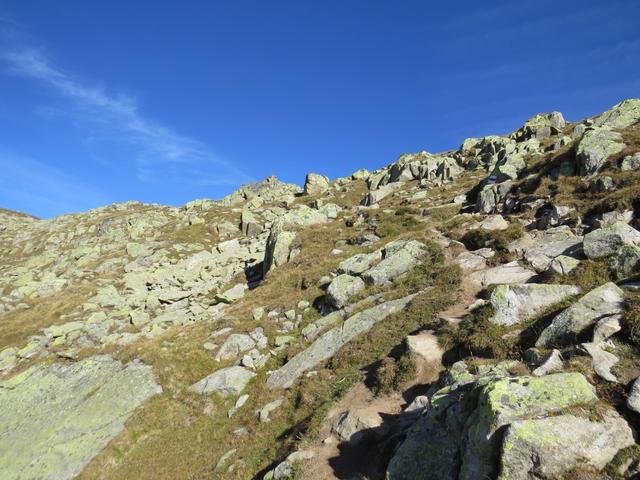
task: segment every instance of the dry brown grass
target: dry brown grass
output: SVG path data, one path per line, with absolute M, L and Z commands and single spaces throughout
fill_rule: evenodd
M 68 322 L 70 320 L 61 318 L 62 314 L 68 314 L 90 297 L 93 291 L 93 287 L 82 285 L 70 287 L 59 293 L 48 297 L 25 301 L 31 308 L 13 310 L 0 317 L 0 350 L 11 346 L 21 348 L 29 336 L 41 334 L 43 329 L 52 325 L 56 325 Z

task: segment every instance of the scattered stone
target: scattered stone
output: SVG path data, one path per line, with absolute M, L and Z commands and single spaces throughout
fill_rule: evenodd
M 249 394 L 244 394 L 239 397 L 233 407 L 229 410 L 227 414 L 228 418 L 231 418 L 246 402 L 249 398 Z
M 574 258 L 569 256 L 561 255 L 553 259 L 549 267 L 551 271 L 560 275 L 566 276 L 572 271 L 580 264 L 580 260 Z
M 236 452 L 238 450 L 234 448 L 229 450 L 220 458 L 215 467 L 215 471 L 219 471 L 223 469 L 228 462 L 233 456 Z
M 283 404 L 284 400 L 283 398 L 279 398 L 267 404 L 257 412 L 258 418 L 261 423 L 265 423 L 270 421 L 270 415 L 278 408 Z
M 470 278 L 477 283 L 483 286 L 487 286 L 496 284 L 517 283 L 521 283 L 526 282 L 534 277 L 536 273 L 520 266 L 517 261 L 514 261 L 482 271 L 475 272 L 470 275 Z
M 265 309 L 262 307 L 257 307 L 253 309 L 252 310 L 252 318 L 256 321 L 257 321 L 261 320 L 264 315 Z
M 353 446 L 357 445 L 362 441 L 365 436 L 382 436 L 388 429 L 383 427 L 383 421 L 379 414 L 375 412 L 360 412 L 348 411 L 342 413 L 338 418 L 332 428 L 332 433 L 342 440 L 348 442 Z
M 640 169 L 640 152 L 625 157 L 621 164 L 621 171 L 627 171 Z
M 640 413 L 640 376 L 634 382 L 631 388 L 627 401 L 627 407 L 637 413 Z
M 479 223 L 478 227 L 483 230 L 493 231 L 494 230 L 504 230 L 509 227 L 509 223 L 500 215 L 490 215 L 483 220 L 483 221 Z
M 605 350 L 602 342 L 598 344 L 590 342 L 580 344 L 580 349 L 592 357 L 592 365 L 594 370 L 597 375 L 606 380 L 612 382 L 617 383 L 617 379 L 610 369 L 617 364 L 619 360 L 617 356 Z
M 377 323 L 392 314 L 402 310 L 415 296 L 415 294 L 397 300 L 389 301 L 355 314 L 342 324 L 328 331 L 320 337 L 306 349 L 295 356 L 279 369 L 271 374 L 267 381 L 267 387 L 271 390 L 278 388 L 289 388 L 297 378 L 305 372 L 312 369 L 321 362 L 331 358 L 344 345 L 357 336 L 368 331 Z

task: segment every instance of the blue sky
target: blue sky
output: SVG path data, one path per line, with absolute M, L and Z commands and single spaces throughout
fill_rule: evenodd
M 26 0 L 2 0 L 0 14 L 0 206 L 47 217 L 119 201 L 133 200 L 179 205 L 196 198 L 220 198 L 241 184 L 274 174 L 286 181 L 301 183 L 309 170 L 335 177 L 346 175 L 362 167 L 374 169 L 392 162 L 400 153 L 426 149 L 435 152 L 458 147 L 465 137 L 509 132 L 540 111 L 561 110 L 571 121 L 598 113 L 625 98 L 640 96 L 640 2 L 632 0 L 446 2 L 353 0 L 298 1 L 113 1 L 105 2 Z

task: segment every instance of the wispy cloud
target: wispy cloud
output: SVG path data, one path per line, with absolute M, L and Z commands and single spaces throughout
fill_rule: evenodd
M 167 175 L 178 175 L 181 180 L 197 185 L 235 185 L 253 180 L 241 168 L 218 155 L 204 142 L 176 132 L 171 128 L 144 115 L 134 98 L 126 95 L 112 93 L 103 88 L 91 84 L 55 65 L 42 49 L 14 42 L 7 47 L 0 48 L 0 60 L 4 63 L 6 73 L 26 77 L 45 85 L 63 102 L 62 107 L 58 105 L 53 109 L 41 108 L 48 115 L 62 114 L 70 116 L 74 124 L 90 128 L 92 141 L 107 141 L 132 147 L 132 163 L 139 181 L 147 183 L 166 180 Z

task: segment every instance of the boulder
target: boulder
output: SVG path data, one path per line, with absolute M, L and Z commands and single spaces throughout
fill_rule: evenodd
M 213 393 L 217 393 L 224 396 L 229 395 L 236 395 L 241 394 L 243 390 L 249 382 L 257 374 L 241 366 L 233 366 L 221 369 L 207 376 L 191 386 L 189 390 L 202 395 L 207 395 Z
M 568 285 L 526 284 L 507 284 L 497 286 L 492 292 L 490 301 L 496 313 L 490 318 L 490 322 L 500 325 L 508 326 L 532 319 L 542 313 L 545 309 L 580 293 L 579 287 Z
M 262 423 L 266 423 L 271 420 L 270 415 L 283 404 L 284 400 L 282 397 L 268 403 L 257 412 L 258 419 Z
M 552 480 L 563 478 L 565 474 L 576 468 L 589 468 L 599 472 L 612 460 L 619 451 L 634 444 L 633 433 L 626 421 L 614 411 L 610 410 L 599 419 L 593 420 L 573 415 L 564 415 L 540 419 L 526 419 L 511 423 L 507 429 L 503 439 L 498 480 Z
M 337 326 L 323 334 L 306 349 L 296 355 L 283 366 L 271 374 L 267 381 L 267 387 L 272 390 L 278 388 L 289 388 L 297 378 L 306 371 L 311 369 L 320 363 L 332 357 L 344 345 L 357 336 L 370 330 L 377 323 L 394 313 L 401 311 L 416 295 L 414 294 L 399 299 L 386 302 L 355 314 L 349 318 L 342 324 Z
M 536 346 L 542 348 L 549 348 L 556 345 L 566 345 L 577 341 L 579 336 L 586 330 L 595 325 L 601 318 L 621 315 L 623 308 L 624 298 L 622 290 L 613 283 L 607 283 L 591 291 L 582 297 L 578 301 L 555 317 L 552 322 L 542 333 L 536 342 Z
M 485 185 L 478 195 L 475 210 L 481 213 L 489 214 L 500 210 L 505 199 L 512 186 L 512 182 L 509 180 L 501 183 Z
M 365 283 L 361 278 L 352 276 L 347 274 L 342 274 L 335 278 L 327 288 L 326 299 L 329 304 L 339 309 L 347 305 L 350 299 L 365 289 Z
M 307 195 L 320 195 L 329 189 L 329 181 L 328 177 L 314 173 L 310 173 L 306 175 L 304 187 L 304 193 Z
M 595 230 L 585 235 L 583 247 L 585 255 L 591 259 L 597 259 L 616 255 L 622 246 L 640 246 L 640 232 L 624 222 L 617 222 L 609 226 Z
M 244 297 L 246 285 L 240 283 L 235 285 L 231 288 L 219 294 L 215 297 L 218 302 L 230 304 Z
M 284 222 L 277 220 L 272 226 L 267 240 L 263 265 L 263 275 L 266 275 L 271 268 L 280 266 L 290 261 L 293 255 L 292 248 L 294 241 L 296 240 L 297 234 L 294 232 L 284 230 Z
M 0 384 L 0 476 L 4 479 L 46 479 L 69 480 L 77 477 L 86 465 L 114 438 L 124 430 L 125 424 L 137 408 L 153 396 L 163 391 L 157 383 L 151 367 L 135 361 L 125 365 L 106 355 L 99 355 L 72 363 L 33 366 Z
M 349 411 L 341 413 L 332 427 L 332 432 L 340 439 L 349 443 L 353 446 L 357 445 L 367 436 L 379 436 L 386 430 L 383 426 L 383 420 L 377 412 L 359 411 Z
M 607 159 L 611 156 L 624 150 L 625 146 L 622 142 L 622 135 L 607 128 L 597 128 L 592 130 L 588 130 L 577 145 L 576 156 L 579 175 L 588 176 L 595 175 L 602 167 Z
M 388 184 L 379 188 L 375 190 L 372 190 L 366 194 L 361 204 L 365 206 L 370 206 L 374 205 L 378 203 L 386 197 L 394 192 L 401 184 L 396 183 L 394 184 Z
M 554 111 L 554 112 L 539 114 L 530 119 L 518 130 L 511 136 L 517 141 L 524 141 L 533 138 L 538 140 L 542 140 L 552 135 L 556 135 L 565 127 L 566 123 L 564 118 L 561 112 Z

